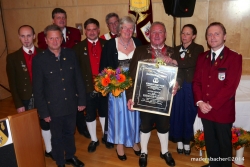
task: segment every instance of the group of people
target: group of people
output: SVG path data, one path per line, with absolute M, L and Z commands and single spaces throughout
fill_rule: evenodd
M 165 44 L 167 33 L 165 26 L 162 22 L 153 22 L 149 30 L 150 44 L 142 45 L 139 39 L 133 37 L 135 22 L 131 17 L 127 16 L 121 18 L 115 13 L 109 13 L 106 17 L 106 23 L 110 32 L 100 36 L 100 24 L 95 18 L 89 18 L 84 23 L 85 39 L 81 41 L 81 35 L 78 29 L 66 26 L 67 16 L 65 10 L 56 7 L 52 12 L 53 24 L 46 27 L 43 32 L 38 34 L 38 48 L 34 46 L 35 30 L 29 25 L 23 25 L 18 30 L 19 38 L 23 46 L 17 51 L 7 56 L 7 72 L 9 83 L 15 106 L 18 113 L 37 107 L 45 146 L 45 155 L 54 159 L 59 167 L 64 167 L 66 163 L 79 167 L 83 167 L 84 163 L 75 156 L 76 149 L 74 138 L 75 127 L 83 136 L 92 139 L 87 149 L 90 153 L 95 152 L 99 143 L 96 130 L 96 119 L 98 115 L 102 130 L 102 141 L 109 150 L 116 145 L 117 157 L 124 162 L 127 158 L 123 147 L 132 147 L 136 156 L 139 156 L 139 167 L 147 167 L 148 143 L 153 127 L 157 130 L 157 134 L 159 138 L 161 147 L 160 156 L 170 166 L 175 166 L 175 162 L 168 148 L 168 141 L 177 142 L 177 152 L 180 154 L 191 155 L 190 142 L 194 138 L 193 125 L 196 113 L 201 117 L 204 128 L 207 152 L 209 157 L 232 157 L 231 136 L 231 128 L 235 118 L 235 92 L 241 76 L 242 56 L 224 46 L 226 38 L 226 31 L 224 26 L 218 22 L 211 23 L 206 30 L 206 38 L 211 50 L 204 52 L 204 47 L 193 42 L 198 32 L 193 24 L 184 25 L 181 31 L 181 40 L 182 44 L 174 48 L 174 54 L 170 57 L 166 57 L 164 61 L 178 66 L 178 80 L 173 88 L 174 100 L 170 117 L 144 112 L 132 111 L 131 107 L 133 103 L 132 99 L 133 87 L 121 93 L 118 99 L 111 94 L 104 96 L 94 90 L 94 77 L 106 67 L 110 67 L 114 69 L 118 67 L 129 70 L 133 82 L 135 78 L 138 61 L 145 59 L 153 59 L 157 57 L 152 53 L 147 52 L 149 48 L 166 52 L 168 46 Z M 223 162 L 210 162 L 210 167 L 225 166 L 230 166 L 230 161 Z
M 97 109 L 104 134 L 105 119 L 107 112 L 107 97 L 103 97 L 98 93 L 94 91 L 93 82 L 93 77 L 99 73 L 99 64 L 102 48 L 106 40 L 99 38 L 100 29 L 99 28 L 99 22 L 95 19 L 91 18 L 85 21 L 84 26 L 86 39 L 81 42 L 81 34 L 79 30 L 75 28 L 66 26 L 67 22 L 67 12 L 60 8 L 55 8 L 52 12 L 52 25 L 47 26 L 44 30 L 38 34 L 38 48 L 34 46 L 35 32 L 32 26 L 28 25 L 23 25 L 19 27 L 18 32 L 19 38 L 23 46 L 17 51 L 8 55 L 6 67 L 9 83 L 15 106 L 18 113 L 20 113 L 30 109 L 37 108 L 40 119 L 40 124 L 45 145 L 45 156 L 50 157 L 55 161 L 58 166 L 63 166 L 69 164 L 80 167 L 85 165 L 74 155 L 76 151 L 74 140 L 75 125 L 80 134 L 91 139 L 87 152 L 94 152 L 98 142 L 96 132 L 96 109 Z M 115 35 L 117 30 L 111 27 L 118 25 L 119 19 L 117 13 L 111 13 L 106 16 L 107 25 L 111 32 L 109 33 Z M 101 141 L 109 148 L 113 148 L 115 145 L 106 141 L 105 134 Z M 87 106 L 86 117 L 83 111 Z M 92 43 L 95 43 L 95 50 L 93 50 Z

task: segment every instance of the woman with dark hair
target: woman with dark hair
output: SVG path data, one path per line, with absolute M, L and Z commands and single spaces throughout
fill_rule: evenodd
M 193 126 L 197 112 L 197 108 L 194 103 L 192 87 L 192 81 L 196 65 L 197 58 L 200 53 L 204 52 L 203 46 L 195 43 L 194 40 L 196 38 L 197 32 L 196 27 L 191 24 L 187 24 L 183 26 L 181 33 L 181 40 L 182 44 L 174 48 L 174 53 L 172 58 L 176 60 L 178 64 L 178 78 L 182 79 L 182 84 L 179 91 L 175 96 L 173 102 L 170 120 L 170 127 L 169 140 L 174 141 L 172 142 L 177 142 L 177 152 L 180 154 L 190 155 L 191 151 L 190 146 L 190 141 L 193 140 L 194 134 L 193 130 Z
M 124 147 L 133 147 L 134 152 L 138 157 L 140 154 L 140 149 L 137 144 L 140 141 L 139 136 L 140 136 L 139 131 L 140 120 L 138 111 L 130 112 L 127 107 L 127 103 L 125 91 L 121 93 L 120 97 L 114 97 L 110 92 L 108 99 L 108 121 L 106 121 L 108 127 L 108 131 L 104 133 L 107 134 L 107 141 L 111 143 L 118 144 L 116 149 L 118 158 L 123 161 L 127 159 L 127 158 L 124 152 Z M 135 27 L 135 22 L 130 16 L 126 16 L 120 19 L 118 27 L 118 37 L 109 40 L 104 46 L 102 53 L 100 64 L 100 71 L 108 67 L 115 69 L 118 67 L 128 70 L 129 64 L 134 52 L 135 48 L 141 45 L 140 40 L 132 37 Z

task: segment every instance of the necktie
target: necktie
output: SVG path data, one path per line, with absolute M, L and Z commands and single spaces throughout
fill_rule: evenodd
M 92 52 L 93 56 L 96 56 L 97 52 L 96 47 L 96 43 L 94 41 L 92 44 Z
M 64 33 L 63 35 L 63 43 L 66 43 L 66 41 L 64 37 Z
M 33 54 L 31 50 L 28 51 L 28 52 L 30 56 L 29 55 L 29 60 L 31 60 Z
M 214 51 L 212 54 L 213 57 L 212 58 L 211 64 L 213 65 L 215 61 L 215 59 L 216 53 Z

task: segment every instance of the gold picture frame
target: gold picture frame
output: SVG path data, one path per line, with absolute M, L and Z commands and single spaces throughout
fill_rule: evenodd
M 134 103 L 131 109 L 139 111 L 152 113 L 161 115 L 170 116 L 173 98 L 172 89 L 174 87 L 177 77 L 178 67 L 169 65 L 165 66 L 161 65 L 156 66 L 156 63 L 140 61 L 138 63 L 132 99 Z

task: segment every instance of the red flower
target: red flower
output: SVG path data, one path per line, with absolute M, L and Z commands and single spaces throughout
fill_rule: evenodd
M 101 84 L 103 84 L 101 85 L 105 87 L 108 86 L 109 82 L 110 84 L 110 78 L 109 77 L 105 77 L 104 79 L 103 77 Z
M 200 141 L 204 141 L 204 132 L 200 134 L 199 139 Z
M 194 147 L 198 150 L 206 150 L 204 136 L 204 132 L 201 130 L 197 130 L 197 131 L 194 136 L 194 141 L 191 145 L 191 147 L 196 146 Z
M 125 81 L 126 80 L 126 76 L 122 74 L 119 74 L 119 77 L 118 82 L 121 83 Z
M 95 90 L 102 93 L 103 96 L 111 92 L 113 93 L 115 97 L 119 96 L 118 90 L 121 92 L 122 92 L 126 89 L 132 85 L 132 80 L 130 76 L 129 77 L 129 73 L 126 69 L 126 71 L 122 70 L 124 69 L 118 68 L 114 70 L 110 68 L 106 68 L 94 78 L 95 86 Z M 118 95 L 116 95 L 117 93 Z
M 232 143 L 234 143 L 238 142 L 238 138 L 236 134 L 232 134 Z

